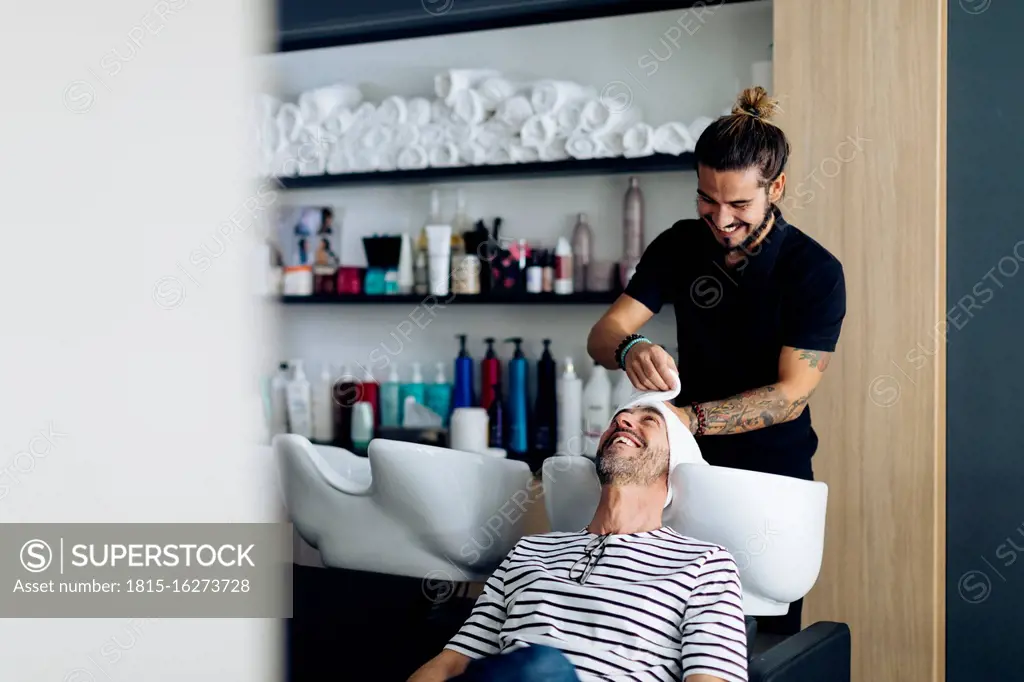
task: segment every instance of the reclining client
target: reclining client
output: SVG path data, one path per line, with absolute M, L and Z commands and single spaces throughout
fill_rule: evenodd
M 723 547 L 684 536 L 662 524 L 662 512 L 671 496 L 667 478 L 673 466 L 698 450 L 678 417 L 662 401 L 631 402 L 618 411 L 601 437 L 595 463 L 602 490 L 599 504 L 589 526 L 577 532 L 555 532 L 523 537 L 489 578 L 466 623 L 439 654 L 416 671 L 408 682 L 581 682 L 589 680 L 656 680 L 692 682 L 747 682 L 747 644 L 739 572 L 732 556 Z

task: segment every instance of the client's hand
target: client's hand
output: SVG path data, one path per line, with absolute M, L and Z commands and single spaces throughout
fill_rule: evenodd
M 638 389 L 646 391 L 667 391 L 672 389 L 674 381 L 673 373 L 678 374 L 676 363 L 670 354 L 658 345 L 644 342 L 635 344 L 627 353 L 625 360 L 625 370 L 633 386 Z

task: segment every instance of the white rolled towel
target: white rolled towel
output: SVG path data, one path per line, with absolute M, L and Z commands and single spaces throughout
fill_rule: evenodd
M 414 126 L 422 126 L 430 123 L 431 117 L 431 105 L 430 101 L 422 97 L 416 97 L 409 99 L 406 103 L 406 107 L 407 113 L 406 122 Z
M 292 103 L 284 103 L 277 112 L 276 119 L 278 132 L 278 136 L 281 141 L 281 147 L 285 144 L 297 141 L 304 126 L 304 119 L 301 111 L 299 107 Z
M 427 168 L 429 164 L 429 158 L 426 150 L 421 144 L 413 144 L 400 150 L 396 158 L 396 164 L 398 169 L 403 170 L 415 170 Z
M 435 123 L 431 123 L 419 128 L 418 137 L 421 144 L 427 147 L 432 147 L 448 141 L 448 130 L 449 126 Z
M 565 160 L 571 158 L 567 150 L 567 137 L 560 136 L 556 136 L 550 143 L 545 146 L 538 149 L 539 157 L 541 161 L 548 162 Z
M 587 160 L 607 156 L 606 148 L 602 142 L 600 136 L 581 132 L 577 132 L 568 138 L 566 142 L 566 150 L 569 156 L 575 159 L 582 160 Z
M 444 127 L 445 135 L 444 141 L 460 146 L 475 140 L 479 134 L 480 126 L 476 125 L 462 124 L 453 124 Z
M 357 148 L 363 150 L 372 150 L 378 153 L 388 150 L 392 145 L 395 129 L 378 123 L 373 123 L 366 126 L 361 130 L 357 139 Z
M 295 153 L 298 164 L 298 175 L 303 176 L 322 175 L 326 173 L 326 164 L 332 142 L 324 139 L 320 128 L 313 126 L 308 126 L 300 133 L 299 138 L 294 144 Z
M 277 97 L 264 93 L 259 93 L 254 98 L 255 111 L 257 120 L 262 121 L 273 119 L 276 115 L 282 103 Z
M 622 142 L 624 150 L 623 155 L 630 158 L 649 156 L 655 153 L 654 144 L 655 131 L 651 126 L 645 123 L 637 123 L 630 127 L 623 133 Z
M 611 106 L 601 98 L 593 98 L 583 104 L 580 116 L 578 130 L 585 133 L 602 133 L 617 129 L 621 131 L 640 120 L 640 112 L 637 107 L 630 106 L 624 109 Z
M 441 100 L 433 100 L 431 103 L 430 123 L 441 124 L 447 124 L 455 122 L 453 108 Z
M 596 88 L 569 81 L 559 81 L 547 79 L 533 83 L 530 98 L 532 107 L 536 114 L 546 114 L 555 112 L 568 102 L 578 99 L 597 97 Z
M 618 131 L 613 131 L 598 135 L 597 139 L 600 145 L 600 149 L 599 156 L 603 158 L 620 157 L 624 156 L 625 151 L 624 134 Z
M 577 99 L 567 102 L 555 112 L 556 121 L 558 125 L 558 134 L 566 138 L 579 130 L 583 109 L 589 99 Z
M 333 145 L 328 155 L 326 166 L 326 172 L 329 174 L 342 174 L 352 172 L 352 167 L 349 150 L 347 146 L 341 143 Z
M 453 102 L 453 95 L 460 91 L 472 88 L 488 79 L 498 77 L 502 74 L 492 69 L 450 69 L 435 75 L 434 82 L 436 96 L 451 106 Z
M 381 150 L 365 148 L 353 149 L 350 155 L 352 172 L 371 172 L 379 170 L 381 164 L 380 160 Z
M 376 105 L 371 102 L 362 102 L 359 106 L 352 109 L 353 117 L 353 122 L 356 124 L 368 124 L 373 122 L 376 118 Z
M 694 141 L 696 143 L 705 129 L 709 127 L 715 120 L 705 116 L 697 118 L 688 128 L 691 137 Z
M 486 149 L 486 156 L 485 163 L 489 165 L 506 165 L 512 163 L 510 152 L 510 148 L 513 143 L 511 139 L 499 140 L 499 141 Z
M 355 122 L 355 116 L 352 110 L 348 109 L 339 109 L 334 113 L 327 117 L 320 125 L 326 133 L 333 136 L 338 137 L 344 136 L 351 128 Z
M 461 144 L 457 144 L 460 160 L 465 164 L 471 166 L 477 166 L 486 164 L 487 154 L 487 148 L 477 140 L 471 140 Z
M 555 138 L 557 131 L 557 123 L 552 115 L 535 114 L 523 124 L 519 134 L 524 145 L 536 147 L 542 147 L 548 144 Z
M 534 113 L 533 108 L 528 98 L 522 95 L 515 95 L 501 102 L 495 111 L 494 115 L 494 119 L 503 124 L 515 129 L 519 129 Z
M 677 122 L 669 122 L 660 126 L 655 130 L 654 139 L 654 148 L 656 152 L 665 154 L 678 155 L 693 151 L 695 147 L 695 142 L 691 135 L 689 130 L 684 124 Z
M 540 157 L 539 148 L 525 145 L 518 141 L 511 141 L 507 147 L 511 163 L 527 163 L 540 161 Z
M 401 149 L 412 145 L 418 142 L 420 129 L 409 123 L 404 123 L 390 128 L 391 145 L 392 149 Z
M 298 98 L 298 105 L 307 123 L 318 124 L 339 109 L 353 109 L 359 105 L 363 99 L 362 93 L 358 87 L 346 84 L 335 84 L 303 92 Z
M 478 92 L 474 89 L 466 89 L 455 93 L 453 97 L 452 110 L 452 117 L 454 122 L 462 124 L 477 125 L 481 123 L 485 120 L 486 114 L 482 98 Z
M 514 83 L 508 79 L 501 76 L 497 76 L 483 79 L 476 88 L 485 109 L 488 113 L 494 112 L 501 103 L 511 98 L 523 89 L 522 85 Z
M 458 148 L 455 144 L 448 142 L 427 148 L 429 163 L 431 167 L 451 167 L 459 165 L 460 161 Z
M 387 125 L 398 125 L 406 122 L 408 113 L 408 106 L 405 98 L 398 96 L 389 96 L 384 99 L 377 108 L 376 113 L 376 120 L 381 123 Z
M 511 127 L 506 125 L 500 121 L 493 119 L 474 129 L 473 139 L 479 142 L 486 148 L 490 148 L 498 144 L 506 143 L 518 135 L 518 128 Z

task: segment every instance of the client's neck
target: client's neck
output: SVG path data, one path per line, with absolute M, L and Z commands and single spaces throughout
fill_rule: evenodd
M 588 527 L 589 532 L 597 534 L 626 534 L 650 531 L 662 527 L 662 512 L 668 488 L 657 486 L 647 486 L 604 484 L 602 488 L 601 498 L 594 516 Z

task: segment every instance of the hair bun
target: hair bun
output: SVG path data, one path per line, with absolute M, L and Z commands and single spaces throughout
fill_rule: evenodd
M 766 90 L 760 86 L 755 86 L 744 90 L 739 96 L 732 110 L 733 115 L 745 114 L 764 121 L 769 122 L 778 111 L 778 101 L 770 97 Z

